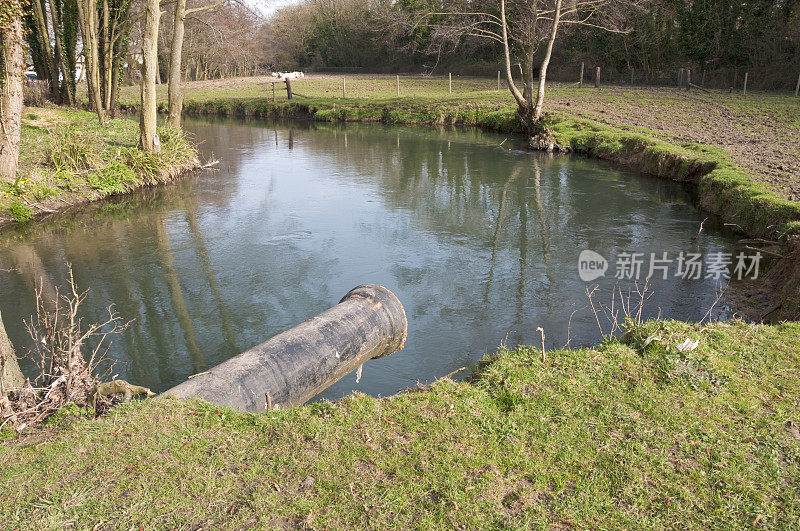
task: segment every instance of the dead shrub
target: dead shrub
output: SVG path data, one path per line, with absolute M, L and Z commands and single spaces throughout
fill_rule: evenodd
M 25 106 L 40 107 L 44 107 L 50 94 L 50 82 L 45 80 L 46 81 L 36 81 L 32 83 L 25 83 L 23 87 L 23 102 Z
M 35 426 L 60 409 L 73 404 L 80 407 L 93 406 L 97 415 L 108 409 L 114 403 L 119 401 L 119 397 L 107 397 L 95 392 L 103 377 L 107 377 L 113 368 L 106 356 L 110 345 L 107 337 L 125 331 L 131 322 L 123 322 L 112 306 L 108 306 L 108 317 L 104 322 L 85 325 L 79 315 L 79 310 L 88 293 L 77 288 L 71 269 L 69 265 L 69 288 L 66 294 L 55 291 L 55 300 L 46 300 L 40 287 L 36 290 L 37 313 L 24 323 L 35 345 L 27 353 L 38 369 L 38 375 L 21 388 L 10 390 L 8 397 L 0 397 L 0 428 L 9 423 L 20 432 L 27 427 Z M 102 375 L 97 373 L 101 364 L 108 367 Z

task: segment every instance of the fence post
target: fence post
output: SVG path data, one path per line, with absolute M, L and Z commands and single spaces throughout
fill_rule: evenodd
M 600 86 L 600 75 L 601 69 L 598 65 L 595 70 L 595 88 L 599 88 Z
M 497 74 L 497 90 L 500 91 L 500 71 L 498 71 Z M 798 82 L 800 83 L 800 77 L 797 79 L 799 80 Z
M 448 74 L 449 78 L 449 93 L 452 94 L 452 74 L 450 73 Z
M 686 89 L 687 91 L 691 90 L 691 83 L 692 85 L 691 76 L 691 69 L 687 67 L 686 72 Z
M 396 75 L 396 86 L 397 96 L 399 99 L 400 95 L 400 88 L 399 75 Z
M 343 76 L 342 83 L 342 97 L 343 99 L 346 98 L 346 77 Z
M 585 64 L 583 61 L 581 64 L 580 73 L 579 88 L 582 88 L 583 84 L 584 74 L 584 68 Z
M 800 93 L 800 74 L 798 74 L 798 79 L 796 84 L 795 93 L 796 98 Z
M 271 83 L 272 87 L 272 101 L 274 102 L 276 98 L 275 93 L 275 82 Z
M 749 72 L 745 72 L 743 86 L 743 94 L 747 95 L 746 94 L 747 86 Z
M 292 99 L 292 95 L 291 82 L 289 77 L 286 77 L 285 79 L 287 94 L 287 99 L 291 100 Z

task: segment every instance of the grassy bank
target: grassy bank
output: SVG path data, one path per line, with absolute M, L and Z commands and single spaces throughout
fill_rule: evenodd
M 54 419 L 54 433 L 36 433 L 0 443 L 0 526 L 7 529 L 36 527 L 130 528 L 353 527 L 543 527 L 708 528 L 755 527 L 792 528 L 800 517 L 800 452 L 798 368 L 800 364 L 800 324 L 764 326 L 733 322 L 702 326 L 673 322 L 654 322 L 632 328 L 621 342 L 611 340 L 593 349 L 549 352 L 546 364 L 536 349 L 500 350 L 470 383 L 441 380 L 424 392 L 408 392 L 385 400 L 356 395 L 335 403 L 325 402 L 285 411 L 246 415 L 195 402 L 158 400 L 122 407 L 101 420 Z M 700 342 L 696 350 L 681 355 L 676 347 L 688 337 Z
M 701 100 L 708 95 L 641 89 L 583 89 L 555 86 L 548 91 L 552 106 L 560 110 L 548 114 L 547 125 L 554 143 L 581 153 L 615 162 L 631 169 L 698 185 L 700 207 L 721 217 L 748 237 L 782 240 L 793 234 L 800 234 L 800 202 L 792 199 L 797 182 L 791 171 L 800 154 L 798 143 L 790 141 L 800 133 L 800 111 L 791 96 L 765 95 L 750 97 L 717 93 L 712 101 Z M 302 95 L 288 101 L 280 83 L 273 102 L 267 78 L 187 83 L 185 109 L 188 114 L 267 117 L 272 118 L 308 118 L 320 121 L 347 121 L 437 125 L 457 125 L 476 126 L 503 132 L 521 132 L 514 107 L 506 90 L 496 90 L 496 81 L 477 78 L 456 79 L 452 94 L 445 78 L 404 78 L 401 82 L 401 96 L 397 97 L 394 76 L 348 76 L 346 97 L 341 97 L 341 79 L 330 76 L 313 76 L 294 83 L 295 90 Z M 768 167 L 750 164 L 752 159 L 733 156 L 728 150 L 683 139 L 703 135 L 703 129 L 713 128 L 713 118 L 704 116 L 703 111 L 717 106 L 729 114 L 743 113 L 748 123 L 731 125 L 735 129 L 753 128 L 755 122 L 764 121 L 773 125 L 770 149 L 783 142 L 789 142 L 782 157 Z M 645 107 L 663 111 L 668 121 L 657 130 L 634 125 L 644 120 L 640 109 L 631 109 L 633 100 Z M 605 124 L 606 109 L 628 109 L 631 115 L 627 123 L 618 120 Z M 604 107 L 595 114 L 583 111 L 588 99 Z M 122 102 L 134 108 L 136 99 L 126 92 Z M 161 108 L 166 111 L 165 95 L 161 94 Z
M 26 108 L 23 114 L 19 173 L 14 183 L 0 183 L 0 226 L 15 221 L 22 222 L 76 205 L 168 180 L 199 165 L 195 148 L 181 132 L 163 128 L 158 130 L 163 149 L 157 156 L 144 153 L 138 149 L 139 124 L 129 119 L 116 119 L 103 126 L 99 125 L 93 113 L 64 108 L 49 107 L 45 108 Z

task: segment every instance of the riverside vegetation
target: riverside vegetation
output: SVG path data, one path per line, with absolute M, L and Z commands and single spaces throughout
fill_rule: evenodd
M 167 181 L 186 171 L 199 167 L 196 149 L 182 131 L 163 127 L 158 131 L 163 145 L 160 154 L 149 154 L 138 149 L 138 124 L 130 119 L 115 119 L 104 125 L 98 125 L 96 116 L 89 112 L 60 107 L 28 107 L 23 114 L 19 173 L 14 181 L 0 183 L 0 226 L 14 221 L 22 222 L 79 204 L 142 187 Z
M 48 428 L 0 443 L 0 521 L 4 528 L 46 527 L 107 528 L 147 528 L 418 527 L 694 528 L 765 527 L 792 529 L 800 517 L 800 499 L 796 496 L 800 475 L 799 386 L 800 326 L 796 322 L 770 326 L 733 321 L 704 326 L 671 321 L 629 324 L 621 340 L 606 340 L 597 347 L 549 352 L 545 362 L 536 348 L 502 349 L 486 360 L 468 382 L 444 380 L 385 399 L 356 394 L 337 402 L 320 402 L 293 409 L 246 415 L 197 401 L 162 399 L 121 406 L 99 420 L 89 420 L 81 410 L 66 411 L 51 419 Z M 687 339 L 698 341 L 697 349 L 681 353 L 679 346 Z

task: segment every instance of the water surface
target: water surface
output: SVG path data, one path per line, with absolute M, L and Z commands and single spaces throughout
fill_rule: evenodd
M 115 339 L 109 354 L 120 362 L 114 370 L 122 378 L 162 391 L 331 306 L 353 287 L 366 282 L 383 284 L 395 292 L 404 304 L 410 324 L 405 350 L 366 364 L 359 385 L 351 374 L 322 394 L 336 399 L 354 389 L 375 395 L 387 395 L 472 364 L 502 344 L 540 344 L 537 326 L 546 330 L 548 348 L 595 343 L 600 338 L 596 318 L 587 305 L 586 290 L 599 283 L 598 300 L 609 304 L 614 285 L 626 293 L 634 283 L 606 278 L 586 284 L 578 278 L 578 253 L 590 248 L 611 259 L 622 252 L 709 252 L 730 249 L 734 239 L 711 219 L 697 232 L 705 217 L 693 208 L 686 190 L 674 183 L 624 172 L 590 159 L 525 152 L 514 138 L 472 130 L 439 130 L 371 125 L 276 124 L 215 119 L 188 121 L 187 127 L 201 143 L 202 154 L 220 159 L 218 170 L 200 172 L 173 185 L 143 191 L 28 230 L 0 233 L 0 269 L 12 269 L 0 274 L 0 309 L 10 336 L 19 349 L 29 344 L 21 321 L 34 313 L 32 289 L 43 278 L 46 291 L 64 283 L 68 261 L 80 286 L 90 288 L 83 317 L 100 321 L 111 303 L 125 319 L 134 319 L 129 330 Z M 695 320 L 703 317 L 716 298 L 716 280 L 670 279 L 653 281 L 648 314 Z

